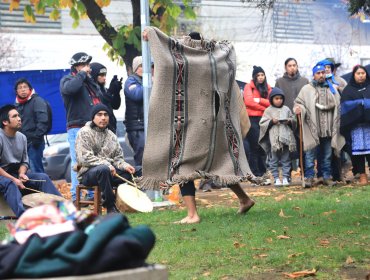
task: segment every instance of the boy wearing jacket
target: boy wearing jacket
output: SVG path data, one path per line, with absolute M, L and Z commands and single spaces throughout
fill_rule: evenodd
M 269 97 L 271 105 L 265 110 L 260 122 L 260 128 L 259 143 L 264 150 L 272 156 L 270 156 L 269 167 L 274 179 L 274 186 L 285 186 L 289 185 L 290 179 L 291 160 L 290 153 L 296 151 L 296 143 L 293 130 L 296 126 L 296 121 L 292 113 L 288 107 L 284 105 L 285 96 L 282 90 L 276 87 L 272 89 Z M 279 162 L 282 164 L 283 180 L 281 181 L 279 177 Z

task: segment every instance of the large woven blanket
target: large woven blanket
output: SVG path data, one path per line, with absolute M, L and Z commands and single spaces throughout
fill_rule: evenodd
M 234 80 L 236 67 L 234 47 L 228 42 L 198 41 L 186 37 L 179 41 L 169 37 L 157 29 L 151 27 L 147 29 L 151 51 L 155 64 L 154 81 L 150 101 L 148 129 L 143 161 L 143 177 L 140 183 L 143 189 L 158 188 L 160 183 L 181 183 L 200 178 L 212 178 L 216 185 L 225 186 L 235 184 L 252 175 L 245 154 L 241 136 L 238 95 L 240 91 Z

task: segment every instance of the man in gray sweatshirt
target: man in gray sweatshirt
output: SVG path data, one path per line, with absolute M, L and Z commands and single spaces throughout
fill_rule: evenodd
M 14 105 L 6 105 L 0 108 L 0 120 L 1 124 L 0 135 L 0 195 L 3 195 L 6 201 L 17 217 L 19 217 L 25 210 L 21 199 L 22 197 L 21 190 L 24 190 L 26 187 L 44 192 L 61 196 L 61 195 L 47 175 L 43 173 L 32 173 L 28 171 L 29 165 L 27 150 L 27 140 L 25 135 L 19 132 L 22 123 L 20 116 Z

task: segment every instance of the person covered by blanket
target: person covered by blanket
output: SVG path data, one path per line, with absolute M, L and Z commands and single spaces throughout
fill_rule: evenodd
M 260 130 L 259 143 L 266 153 L 270 154 L 269 163 L 269 168 L 274 178 L 274 184 L 276 187 L 281 186 L 288 186 L 290 183 L 291 160 L 290 153 L 296 151 L 296 143 L 293 130 L 296 128 L 296 120 L 291 111 L 288 107 L 284 105 L 285 96 L 283 91 L 275 86 L 270 93 L 270 106 L 265 110 L 260 122 Z M 282 166 L 283 176 L 282 182 L 279 177 L 279 162 Z
M 132 173 L 141 177 L 141 170 L 137 170 L 124 160 L 123 152 L 116 135 L 108 128 L 109 122 L 109 110 L 104 104 L 97 104 L 92 108 L 91 117 L 91 121 L 87 122 L 85 126 L 78 132 L 76 140 L 76 148 L 78 179 L 84 186 L 93 186 L 97 184 L 103 193 L 104 202 L 103 206 L 107 208 L 107 213 L 118 213 L 119 211 L 115 205 L 115 198 L 112 187 L 122 183 L 122 180 L 114 176 L 117 174 L 125 179 L 132 180 Z
M 316 147 L 321 156 L 317 159 L 322 162 L 317 165 L 321 166 L 321 172 L 323 176 L 323 184 L 329 186 L 335 185 L 331 178 L 332 174 L 331 168 L 332 148 L 338 157 L 345 143 L 343 136 L 339 134 L 340 122 L 340 96 L 336 89 L 333 93 L 326 80 L 325 67 L 318 63 L 313 69 L 313 80 L 302 88 L 296 99 L 293 110 L 295 114 L 300 115 L 302 120 L 303 144 L 303 150 L 306 152 L 305 157 L 305 187 L 312 187 L 314 184 L 314 177 L 315 175 L 314 168 L 316 156 Z
M 33 189 L 47 193 L 61 196 L 61 195 L 50 179 L 49 176 L 43 173 L 34 173 L 28 170 L 29 168 L 29 160 L 27 152 L 27 141 L 26 136 L 19 131 L 21 128 L 22 122 L 19 114 L 14 105 L 5 105 L 0 108 L 0 119 L 1 123 L 0 136 L 0 192 L 4 197 L 6 201 L 17 217 L 21 216 L 25 210 L 22 201 L 22 195 L 21 191 L 27 188 Z
M 179 184 L 183 200 L 187 208 L 187 216 L 175 223 L 184 224 L 198 223 L 201 221 L 195 202 L 195 190 L 194 179 L 210 179 L 219 187 L 229 187 L 238 197 L 240 206 L 238 213 L 245 214 L 256 203 L 241 189 L 240 182 L 245 178 L 255 178 L 250 169 L 244 152 L 240 121 L 240 104 L 238 95 L 240 90 L 235 81 L 236 62 L 234 49 L 230 42 L 224 41 L 218 42 L 202 38 L 199 33 L 193 32 L 179 40 L 167 36 L 157 28 L 147 27 L 143 33 L 143 39 L 149 42 L 156 68 L 150 102 L 147 139 L 143 160 L 143 176 L 140 181 L 141 189 L 158 189 L 161 184 L 168 187 L 174 184 Z
M 360 178 L 359 183 L 365 185 L 369 182 L 365 170 L 365 158 L 370 164 L 370 77 L 366 68 L 360 65 L 356 65 L 353 69 L 351 78 L 348 85 L 344 88 L 341 99 L 341 122 L 340 129 L 346 140 L 346 150 L 351 156 L 353 167 L 352 171 L 354 175 L 360 174 Z

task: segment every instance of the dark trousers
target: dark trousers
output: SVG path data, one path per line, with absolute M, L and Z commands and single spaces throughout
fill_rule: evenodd
M 91 186 L 98 185 L 100 190 L 102 191 L 105 199 L 104 204 L 105 208 L 110 208 L 114 206 L 115 201 L 115 197 L 113 191 L 113 187 L 124 183 L 122 180 L 116 177 L 113 177 L 109 168 L 107 165 L 101 165 L 90 168 L 86 173 L 82 175 L 81 183 L 86 186 Z M 117 174 L 126 179 L 131 181 L 133 176 L 129 173 L 123 170 L 116 169 Z M 141 169 L 136 171 L 135 176 L 141 176 Z
M 4 198 L 17 217 L 21 216 L 21 215 L 25 210 L 22 201 L 22 196 L 21 192 L 14 182 L 8 178 L 0 176 L 0 192 L 4 197 Z M 30 181 L 23 183 L 26 187 L 37 190 L 47 193 L 61 196 L 61 195 L 47 175 L 42 173 L 35 173 L 27 172 L 26 176 L 27 175 L 29 179 L 40 180 L 45 180 L 45 182 L 36 182 Z M 19 177 L 15 174 L 11 174 L 15 177 Z
M 368 162 L 370 168 L 370 154 L 366 154 L 368 155 L 352 155 L 351 158 L 353 169 L 352 168 L 353 175 L 359 174 L 366 173 L 365 169 L 366 161 Z
M 127 134 L 129 142 L 134 151 L 134 155 L 135 165 L 138 166 L 142 166 L 142 161 L 145 143 L 145 135 L 144 130 L 134 130 L 132 131 L 128 131 Z
M 184 183 L 182 187 L 180 187 L 181 195 L 184 196 L 195 196 L 195 190 L 196 192 L 195 186 L 193 181 L 188 181 L 190 182 Z
M 30 145 L 29 144 L 27 148 L 30 166 L 31 171 L 37 173 L 44 173 L 44 170 L 42 162 L 44 147 L 45 149 L 45 143 L 41 143 L 41 144 L 37 146 Z
M 266 171 L 266 155 L 262 148 L 258 143 L 260 131 L 259 120 L 260 122 L 261 117 L 252 117 L 254 116 L 250 117 L 251 126 L 246 138 L 249 144 L 249 156 L 248 160 L 252 173 L 256 176 L 262 176 Z

